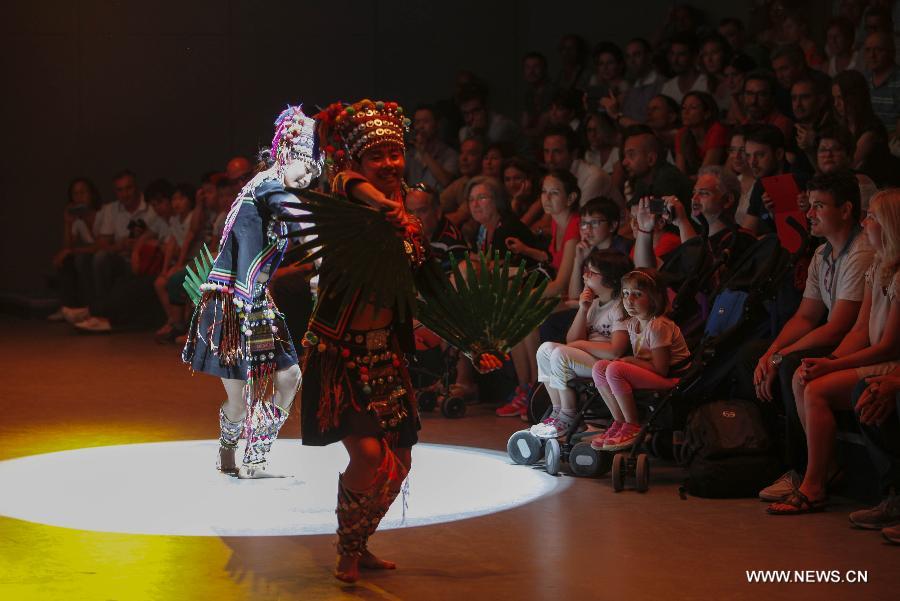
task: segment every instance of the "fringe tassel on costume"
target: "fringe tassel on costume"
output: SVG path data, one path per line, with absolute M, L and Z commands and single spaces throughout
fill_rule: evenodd
M 235 366 L 243 355 L 238 313 L 232 295 L 222 291 L 215 291 L 217 305 L 220 302 L 222 314 L 218 356 L 223 366 Z M 215 328 L 215 319 L 212 327 Z

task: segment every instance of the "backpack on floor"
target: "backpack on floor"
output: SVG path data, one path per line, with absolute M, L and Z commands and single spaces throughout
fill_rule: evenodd
M 779 463 L 772 440 L 765 428 L 759 409 L 753 402 L 737 399 L 711 402 L 694 409 L 687 418 L 684 440 L 679 456 L 680 462 L 688 469 L 687 492 L 698 497 L 721 498 L 753 497 L 779 475 Z

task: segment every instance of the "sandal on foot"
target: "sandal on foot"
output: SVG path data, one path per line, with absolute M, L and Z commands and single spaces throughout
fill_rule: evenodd
M 812 501 L 803 493 L 799 489 L 795 488 L 783 501 L 773 503 L 767 507 L 767 512 L 771 515 L 796 515 L 821 512 L 825 510 L 826 504 L 826 498 Z M 787 508 L 781 508 L 778 506 L 784 506 Z

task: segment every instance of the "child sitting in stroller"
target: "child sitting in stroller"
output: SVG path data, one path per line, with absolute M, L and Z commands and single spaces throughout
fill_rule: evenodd
M 690 366 L 691 354 L 678 326 L 665 315 L 667 307 L 666 287 L 659 279 L 657 272 L 651 269 L 638 269 L 628 273 L 622 278 L 621 287 L 622 305 L 629 318 L 618 323 L 615 328 L 626 331 L 631 345 L 632 355 L 613 360 L 602 359 L 593 366 L 592 375 L 595 385 L 615 420 L 607 431 L 591 440 L 592 449 L 608 451 L 616 451 L 629 448 L 635 443 L 641 428 L 633 390 L 667 390 L 678 384 L 680 377 Z
M 565 344 L 546 342 L 539 347 L 536 355 L 538 367 L 538 381 L 544 383 L 553 407 L 549 417 L 531 428 L 531 433 L 540 438 L 557 438 L 568 430 L 577 416 L 576 393 L 566 385 L 576 377 L 589 377 L 596 359 L 614 359 L 623 355 L 628 350 L 628 336 L 625 330 L 614 331 L 616 324 L 627 318 L 624 312 L 620 296 L 622 277 L 633 268 L 631 260 L 617 251 L 595 249 L 587 256 L 582 275 L 585 287 L 579 298 L 579 309 L 568 331 Z

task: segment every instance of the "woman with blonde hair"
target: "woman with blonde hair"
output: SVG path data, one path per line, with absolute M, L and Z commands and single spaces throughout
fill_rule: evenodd
M 822 358 L 806 359 L 795 373 L 792 384 L 799 416 L 806 432 L 808 455 L 807 471 L 800 485 L 782 501 L 771 504 L 767 512 L 780 515 L 806 513 L 824 509 L 829 471 L 833 470 L 836 428 L 834 411 L 851 410 L 851 394 L 860 379 L 888 374 L 900 365 L 900 250 L 900 189 L 890 189 L 879 193 L 872 199 L 869 212 L 863 222 L 865 236 L 875 252 L 875 259 L 867 272 L 864 298 L 855 324 L 830 356 Z

